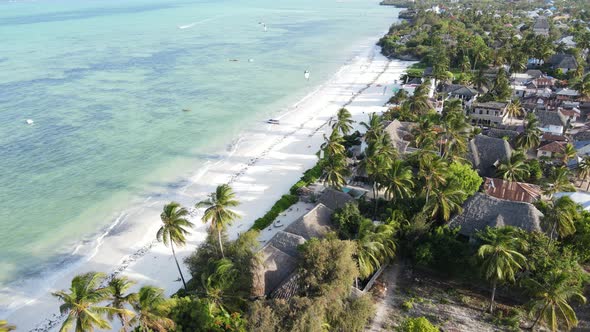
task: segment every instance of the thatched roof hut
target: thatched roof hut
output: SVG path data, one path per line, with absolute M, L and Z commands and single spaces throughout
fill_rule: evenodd
M 329 188 L 326 188 L 320 196 L 317 201 L 317 202 L 322 204 L 332 210 L 336 210 L 337 209 L 342 208 L 348 203 L 354 201 L 354 198 L 347 193 Z
M 297 257 L 298 253 L 297 247 L 305 243 L 306 239 L 298 235 L 297 235 L 283 231 L 280 231 L 271 239 L 267 245 L 270 245 L 279 250 L 293 257 Z
M 258 254 L 260 260 L 255 269 L 253 276 L 253 297 L 263 297 L 275 289 L 290 275 L 294 272 L 297 266 L 297 258 L 286 253 L 276 248 L 272 244 L 268 244 Z
M 306 214 L 288 226 L 284 231 L 290 233 L 301 236 L 307 240 L 314 238 L 320 238 L 325 236 L 331 229 L 331 217 L 333 210 L 320 203 Z
M 285 298 L 285 296 L 291 296 L 296 293 L 296 272 L 299 254 L 298 247 L 310 239 L 324 237 L 331 229 L 331 216 L 334 211 L 320 203 L 306 214 L 294 222 L 282 231 L 280 231 L 258 252 L 259 260 L 254 269 L 253 274 L 253 282 L 252 295 L 257 298 L 264 297 L 271 294 L 274 290 L 277 298 Z
M 397 119 L 392 121 L 385 126 L 384 131 L 388 134 L 391 139 L 393 146 L 401 153 L 405 153 L 408 147 L 413 136 L 412 137 L 411 131 L 415 124 L 410 122 L 401 122 Z
M 482 135 L 476 135 L 469 143 L 469 157 L 474 167 L 478 172 L 480 176 L 494 177 L 497 165 L 504 160 L 510 158 L 512 151 L 510 144 L 506 141 L 500 138 L 495 138 Z
M 459 233 L 471 237 L 475 236 L 476 232 L 484 230 L 487 227 L 499 227 L 510 226 L 517 227 L 530 232 L 536 231 L 541 233 L 541 218 L 543 215 L 535 206 L 529 203 L 504 200 L 489 196 L 482 193 L 477 193 L 464 204 L 462 213 L 452 218 L 449 224 L 450 227 L 460 227 Z

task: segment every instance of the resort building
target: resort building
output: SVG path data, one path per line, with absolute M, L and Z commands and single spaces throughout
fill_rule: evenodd
M 468 156 L 479 175 L 484 176 L 491 177 L 495 176 L 496 168 L 502 161 L 510 158 L 512 151 L 510 144 L 505 140 L 501 138 L 495 138 L 482 135 L 477 135 L 470 141 L 468 146 L 469 152 Z
M 537 156 L 538 158 L 545 157 L 550 158 L 554 158 L 559 155 L 563 153 L 565 146 L 568 143 L 564 142 L 561 142 L 555 141 L 550 143 L 549 143 L 538 148 L 537 152 Z
M 416 149 L 408 148 L 414 136 L 411 134 L 412 128 L 417 124 L 409 122 L 401 122 L 397 119 L 392 121 L 385 126 L 384 130 L 389 136 L 393 145 L 399 153 L 405 153 L 409 150 L 414 150 Z
M 535 21 L 534 25 L 533 26 L 533 32 L 537 35 L 548 36 L 549 34 L 549 24 L 547 18 L 543 16 L 539 16 Z
M 462 213 L 457 215 L 451 219 L 449 226 L 453 228 L 460 227 L 459 233 L 473 240 L 479 231 L 483 231 L 488 227 L 498 228 L 499 227 L 510 226 L 517 227 L 529 232 L 542 232 L 541 219 L 544 215 L 533 205 L 526 202 L 513 201 L 501 199 L 487 195 L 483 193 L 477 193 L 468 199 L 464 205 Z
M 267 296 L 274 298 L 287 298 L 293 295 L 294 291 L 292 287 L 296 278 L 296 270 L 298 262 L 299 254 L 297 247 L 312 238 L 321 238 L 328 234 L 331 230 L 331 216 L 334 211 L 320 203 L 306 214 L 295 221 L 282 231 L 279 231 L 258 253 L 260 259 L 253 272 L 253 285 L 252 296 L 255 298 L 263 298 Z
M 484 103 L 474 103 L 471 108 L 469 115 L 473 124 L 489 126 L 490 125 L 499 125 L 503 124 L 507 118 L 507 114 L 506 110 L 507 106 L 507 103 L 499 102 L 486 102 Z
M 576 60 L 574 56 L 569 54 L 563 53 L 557 53 L 550 58 L 548 62 L 554 70 L 560 69 L 564 74 L 571 70 L 575 70 L 578 65 Z
M 566 123 L 565 119 L 557 112 L 553 111 L 543 111 L 539 110 L 534 113 L 539 121 L 539 129 L 543 132 L 550 133 L 558 135 L 562 135 L 564 132 L 564 126 Z
M 490 178 L 486 177 L 483 186 L 484 192 L 490 196 L 506 200 L 533 203 L 540 199 L 542 194 L 541 188 L 536 185 L 520 182 L 513 182 L 495 178 Z

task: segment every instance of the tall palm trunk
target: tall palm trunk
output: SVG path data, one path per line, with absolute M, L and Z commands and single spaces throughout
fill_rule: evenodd
M 221 230 L 219 229 L 217 230 L 218 234 L 218 240 L 220 248 L 221 253 L 223 258 L 225 258 L 224 254 L 222 241 L 221 236 Z
M 374 203 L 375 201 L 374 207 L 374 211 L 373 218 L 376 219 L 377 215 L 378 204 L 377 191 L 377 182 L 375 181 L 373 181 L 373 187 Z
M 177 259 L 174 248 L 174 245 L 172 241 L 170 241 L 172 251 L 174 259 L 180 275 L 185 291 L 187 288 L 185 280 L 182 272 Z
M 127 332 L 127 327 L 128 323 L 126 317 L 121 313 L 119 313 L 118 316 L 121 322 L 122 326 L 121 331 L 126 332 Z
M 557 227 L 557 221 L 555 221 L 551 230 L 550 235 L 549 233 L 550 237 L 547 248 L 549 251 L 549 248 L 551 245 L 554 239 L 555 232 Z
M 547 308 L 549 304 L 550 303 L 546 303 L 542 310 L 539 313 L 532 326 L 530 327 L 531 331 L 534 331 L 535 326 L 537 325 L 541 318 L 543 314 Z
M 493 313 L 494 303 L 495 295 L 497 286 L 497 282 L 498 281 L 495 280 L 494 279 L 492 292 L 491 299 L 489 310 L 490 313 Z

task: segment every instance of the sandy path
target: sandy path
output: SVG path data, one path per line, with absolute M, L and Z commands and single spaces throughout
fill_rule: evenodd
M 401 267 L 399 266 L 402 264 L 397 261 L 385 269 L 382 275 L 381 279 L 386 285 L 387 289 L 384 297 L 376 302 L 376 312 L 371 324 L 371 327 L 365 330 L 371 332 L 385 331 L 383 325 L 387 316 L 387 311 L 393 301 L 394 291 L 397 285 L 397 282 Z

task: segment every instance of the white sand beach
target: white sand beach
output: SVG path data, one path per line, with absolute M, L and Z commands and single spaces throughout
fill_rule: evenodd
M 184 187 L 179 188 L 173 199 L 188 207 L 201 200 L 218 185 L 229 182 L 235 191 L 241 204 L 237 209 L 242 218 L 228 230 L 229 237 L 234 238 L 251 227 L 255 219 L 263 215 L 299 179 L 303 172 L 313 166 L 317 161 L 316 153 L 323 141 L 323 134 L 329 131 L 328 122 L 344 104 L 356 121 L 365 121 L 369 113 L 383 111 L 385 102 L 390 98 L 392 85 L 412 62 L 386 60 L 374 45 L 375 38 L 360 46 L 363 53 L 341 69 L 335 76 L 284 114 L 274 117 L 280 121 L 280 125 L 261 124 L 255 127 L 245 129 L 238 144 L 231 155 L 192 176 Z M 141 219 L 141 225 L 134 223 L 119 231 L 99 239 L 101 243 L 95 254 L 50 280 L 46 280 L 47 291 L 37 299 L 26 293 L 9 300 L 26 304 L 11 308 L 6 319 L 18 326 L 18 331 L 54 331 L 61 323 L 58 301 L 50 295 L 51 291 L 68 288 L 71 279 L 74 275 L 90 271 L 100 271 L 108 274 L 121 273 L 137 281 L 138 286 L 150 284 L 166 289 L 166 295 L 171 295 L 181 287 L 176 267 L 169 248 L 153 241 L 159 222 L 159 215 L 164 201 L 157 198 L 150 198 L 151 205 L 135 212 L 134 219 Z M 179 261 L 189 255 L 204 239 L 206 226 L 200 221 L 201 211 L 194 211 L 192 222 L 196 225 L 186 247 L 176 249 Z M 261 231 L 261 238 L 267 239 L 279 229 Z M 294 220 L 297 216 L 294 209 L 285 220 Z M 304 214 L 305 205 L 299 206 Z M 189 275 L 185 268 L 185 276 Z

